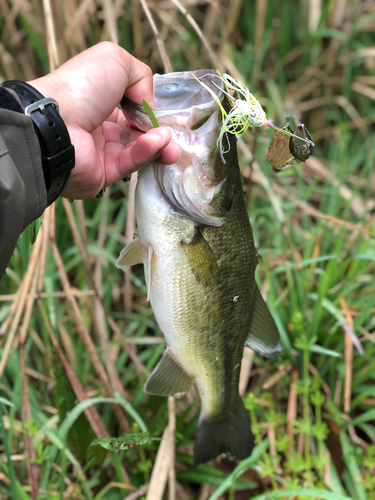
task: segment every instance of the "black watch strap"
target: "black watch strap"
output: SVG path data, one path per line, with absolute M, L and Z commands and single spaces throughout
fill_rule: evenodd
M 0 84 L 4 87 L 13 90 L 19 98 L 25 114 L 29 115 L 33 121 L 35 130 L 39 140 L 42 154 L 42 164 L 47 192 L 47 204 L 49 205 L 53 203 L 61 193 L 66 186 L 75 163 L 75 156 L 74 147 L 71 143 L 68 131 L 65 124 L 58 111 L 58 104 L 53 98 L 46 98 L 38 91 L 30 85 L 24 82 L 16 80 L 11 80 Z

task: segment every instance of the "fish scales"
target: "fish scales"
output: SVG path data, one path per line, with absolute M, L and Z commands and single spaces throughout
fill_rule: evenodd
M 140 261 L 144 263 L 148 294 L 157 322 L 167 341 L 167 351 L 146 383 L 145 391 L 152 394 L 181 397 L 195 381 L 201 400 L 201 414 L 195 440 L 194 459 L 195 464 L 207 461 L 221 453 L 227 453 L 229 457 L 243 459 L 250 455 L 253 447 L 253 439 L 248 418 L 238 391 L 241 362 L 245 343 L 265 355 L 276 356 L 280 349 L 277 329 L 255 284 L 255 270 L 258 260 L 244 198 L 234 135 L 228 138 L 229 148 L 224 166 L 216 145 L 222 118 L 218 105 L 189 73 L 176 73 L 162 76 L 158 75 L 154 81 L 155 99 L 161 110 L 155 110 L 155 115 L 162 126 L 170 126 L 174 140 L 181 145 L 182 156 L 178 163 L 169 167 L 154 162 L 139 172 L 135 203 L 136 214 L 139 237 L 124 249 L 116 265 L 122 268 Z M 133 125 L 144 131 L 150 128 L 148 117 L 141 111 L 140 107 L 124 99 L 122 105 L 126 116 Z M 176 88 L 178 100 L 184 88 L 187 95 L 181 109 L 168 111 L 162 108 L 176 104 Z M 200 77 L 208 72 L 208 84 L 210 70 L 195 72 Z M 224 94 L 214 87 L 223 103 Z M 158 92 L 168 94 L 158 99 Z

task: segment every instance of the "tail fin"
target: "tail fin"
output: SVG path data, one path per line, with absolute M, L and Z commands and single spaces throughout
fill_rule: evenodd
M 235 409 L 229 412 L 205 419 L 200 419 L 195 438 L 194 455 L 194 466 L 206 462 L 214 458 L 222 453 L 227 453 L 230 458 L 242 460 L 251 455 L 254 445 L 254 439 L 250 427 L 250 423 L 241 399 L 239 399 L 239 403 Z

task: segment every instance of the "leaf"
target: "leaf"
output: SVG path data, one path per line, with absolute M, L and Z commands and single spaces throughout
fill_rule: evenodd
M 265 500 L 288 499 L 291 497 L 296 497 L 298 498 L 302 496 L 306 497 L 317 498 L 321 500 L 353 500 L 347 496 L 343 496 L 323 490 L 300 488 L 296 489 L 284 490 L 279 491 L 275 491 L 260 495 L 252 498 L 252 500 Z
M 257 445 L 254 449 L 252 455 L 239 463 L 231 474 L 229 474 L 219 486 L 217 490 L 212 494 L 209 500 L 217 500 L 227 489 L 231 487 L 237 489 L 238 482 L 238 478 L 250 467 L 255 465 L 261 458 L 262 450 L 267 450 L 269 445 L 267 438 L 262 441 L 262 445 Z
M 206 464 L 200 464 L 199 466 L 190 468 L 189 470 L 179 472 L 177 475 L 177 480 L 182 481 L 191 482 L 199 484 L 208 484 L 220 487 L 225 480 L 230 476 Z M 256 483 L 240 478 L 233 479 L 231 476 L 230 483 L 237 490 L 241 490 L 254 489 L 258 487 Z
M 14 404 L 12 402 L 5 398 L 0 396 L 0 403 L 1 403 L 8 406 L 13 407 L 14 407 Z
M 147 443 L 149 436 L 149 432 L 143 432 L 139 433 L 133 433 L 117 438 L 99 438 L 94 440 L 90 445 L 87 452 L 88 461 L 93 458 L 93 464 L 98 464 L 102 463 L 108 451 L 124 451 L 134 446 L 138 446 Z
M 309 348 L 311 352 L 317 353 L 320 354 L 327 356 L 333 356 L 331 357 L 341 358 L 343 357 L 342 354 L 334 351 L 315 344 L 316 345 L 313 345 Z
M 351 423 L 351 424 L 355 426 L 361 423 L 362 423 L 374 420 L 375 418 L 375 409 L 372 409 L 365 412 L 354 418 L 353 419 Z
M 142 99 L 142 104 L 152 124 L 154 128 L 158 128 L 159 126 L 159 125 L 155 116 L 152 109 L 144 99 Z

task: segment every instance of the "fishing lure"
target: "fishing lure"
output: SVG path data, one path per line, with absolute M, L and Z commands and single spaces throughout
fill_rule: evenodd
M 212 96 L 219 105 L 222 115 L 222 124 L 217 143 L 223 163 L 225 164 L 224 154 L 228 153 L 230 149 L 230 145 L 227 134 L 241 135 L 250 127 L 266 127 L 271 126 L 286 135 L 297 138 L 308 143 L 312 146 L 314 145 L 311 140 L 295 136 L 289 129 L 281 129 L 273 125 L 271 121 L 267 119 L 266 115 L 262 107 L 258 101 L 249 90 L 238 81 L 226 73 L 222 74 L 217 70 L 218 75 L 212 75 L 222 80 L 226 87 L 238 93 L 243 98 L 235 98 L 227 92 L 223 90 L 212 81 L 213 84 L 228 97 L 231 108 L 229 113 L 225 110 L 215 92 L 202 82 L 193 74 L 192 75 Z M 227 144 L 226 150 L 223 141 L 226 136 Z
M 293 165 L 296 159 L 304 161 L 309 157 L 312 152 L 313 143 L 309 132 L 305 126 L 302 124 L 296 128 L 294 132 L 290 129 L 288 125 L 281 131 L 276 134 L 270 146 L 268 154 L 268 161 L 272 166 L 275 171 L 279 171 L 289 166 Z M 291 133 L 292 137 L 289 137 L 283 133 L 285 130 Z M 310 142 L 306 142 L 307 138 Z

